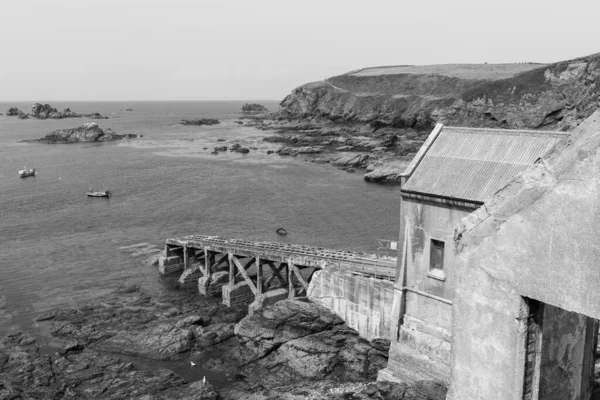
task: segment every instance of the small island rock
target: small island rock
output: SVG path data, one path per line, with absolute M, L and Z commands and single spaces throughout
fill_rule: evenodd
M 242 112 L 247 114 L 264 113 L 268 113 L 268 109 L 264 106 L 260 104 L 256 103 L 247 103 L 242 106 Z
M 95 142 L 112 141 L 126 139 L 137 138 L 139 135 L 129 134 L 121 135 L 114 132 L 110 129 L 104 131 L 94 122 L 89 122 L 76 128 L 66 129 L 61 129 L 51 132 L 43 138 L 25 142 L 38 142 L 54 144 L 59 143 Z
M 17 116 L 23 113 L 16 107 L 12 107 L 8 109 L 6 113 L 7 116 Z
M 218 124 L 221 122 L 219 120 L 210 118 L 203 118 L 201 119 L 185 120 L 185 119 L 180 122 L 181 125 L 191 125 L 195 126 L 206 125 L 213 125 Z

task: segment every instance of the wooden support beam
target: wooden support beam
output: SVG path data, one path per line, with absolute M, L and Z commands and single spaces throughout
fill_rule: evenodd
M 236 284 L 235 283 L 235 266 L 232 260 L 233 258 L 233 254 L 229 253 L 228 252 L 229 271 L 229 283 L 232 285 Z
M 302 276 L 298 267 L 293 263 L 289 260 L 288 259 L 288 264 L 296 275 L 298 279 L 304 288 L 306 292 L 307 294 L 308 292 L 308 283 Z
M 259 256 L 256 257 L 257 275 L 257 288 L 258 294 L 262 294 L 263 292 L 263 272 L 261 262 Z
M 213 261 L 214 261 L 211 265 L 211 269 L 218 266 L 219 265 L 228 258 L 228 254 L 218 254 L 216 252 Z M 220 258 L 217 257 L 221 256 L 220 257 Z
M 249 277 L 244 267 L 235 256 L 233 256 L 230 258 L 240 271 L 243 277 L 254 294 L 255 296 L 257 293 L 257 288 Z M 250 261 L 254 261 L 253 259 Z
M 266 281 L 263 286 L 263 287 L 267 287 L 276 276 L 280 281 L 280 282 L 285 283 L 286 281 L 281 274 L 281 271 L 285 268 L 286 264 L 282 263 L 277 269 L 272 261 L 266 261 L 265 259 L 264 263 L 270 267 L 273 273 L 272 274 Z
M 244 265 L 243 269 L 246 270 L 256 261 L 254 260 L 256 259 L 252 258 Z M 236 276 L 241 275 L 241 271 L 238 271 L 236 274 Z M 239 262 L 239 259 L 238 260 Z
M 183 249 L 183 256 L 184 270 L 187 270 L 189 266 L 189 252 L 187 246 L 184 246 Z
M 211 276 L 211 267 L 212 259 L 214 258 L 214 254 L 206 249 L 204 249 L 204 268 L 203 273 L 205 277 L 207 277 Z
M 287 269 L 288 275 L 287 273 L 288 279 L 288 297 L 291 298 L 295 297 L 295 292 L 293 282 L 293 273 L 292 266 L 288 261 L 287 265 Z

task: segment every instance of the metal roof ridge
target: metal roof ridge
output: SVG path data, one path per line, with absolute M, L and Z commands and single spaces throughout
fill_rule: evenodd
M 437 123 L 433 130 L 431 132 L 428 137 L 405 170 L 400 176 L 410 177 L 416 169 L 443 129 L 444 125 L 441 123 Z

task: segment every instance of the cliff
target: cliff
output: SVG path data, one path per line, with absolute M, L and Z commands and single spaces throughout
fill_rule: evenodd
M 366 68 L 298 87 L 280 103 L 280 112 L 265 116 L 248 117 L 248 125 L 267 130 L 275 130 L 278 135 L 265 138 L 266 141 L 283 143 L 278 154 L 297 156 L 319 163 L 328 163 L 353 173 L 356 168 L 366 168 L 365 180 L 376 182 L 397 182 L 411 158 L 418 150 L 435 124 L 440 122 L 446 125 L 516 129 L 572 130 L 600 107 L 600 53 L 589 56 L 551 64 L 520 63 L 510 64 L 456 64 L 417 66 L 399 66 Z
M 286 118 L 320 117 L 333 121 L 361 123 L 368 123 L 374 126 L 409 127 L 419 130 L 428 130 L 437 122 L 452 125 L 479 127 L 550 129 L 571 130 L 600 106 L 600 53 L 589 56 L 550 64 L 459 64 L 420 66 L 376 67 L 354 71 L 319 82 L 309 83 L 297 88 L 281 102 L 280 114 Z

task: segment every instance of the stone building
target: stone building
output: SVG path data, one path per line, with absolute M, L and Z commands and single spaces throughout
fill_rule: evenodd
M 486 198 L 490 198 L 513 177 L 533 164 L 567 134 L 559 132 L 448 127 L 438 123 L 404 173 L 401 191 L 399 254 L 392 315 L 393 322 L 390 336 L 392 340 L 388 367 L 380 372 L 379 379 L 400 380 L 441 379 L 447 383 L 450 375 L 451 338 L 453 295 L 455 290 L 454 273 L 455 229 L 462 219 L 480 207 Z
M 563 400 L 585 400 L 599 398 L 593 383 L 597 340 L 597 321 L 600 315 L 600 111 L 597 111 L 533 166 L 520 174 L 475 212 L 467 217 L 458 231 L 457 251 L 454 260 L 454 292 L 452 308 L 452 343 L 450 399 L 520 400 L 524 399 Z

